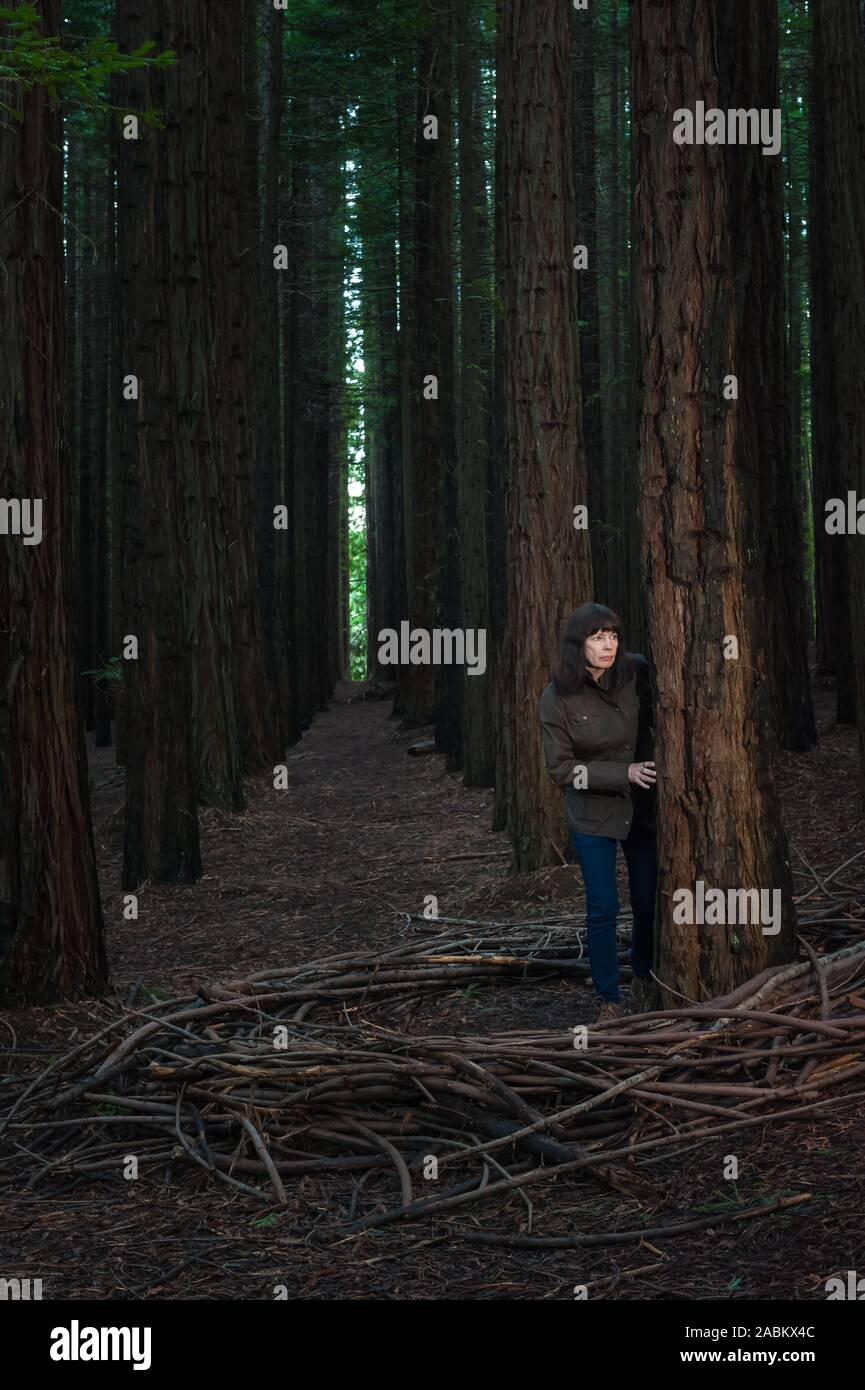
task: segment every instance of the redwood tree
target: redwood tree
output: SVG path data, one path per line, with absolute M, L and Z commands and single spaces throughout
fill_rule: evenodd
M 488 226 L 481 74 L 482 34 L 479 7 L 474 0 L 458 0 L 456 14 L 459 39 L 456 63 L 459 123 L 459 188 L 461 285 L 460 308 L 460 397 L 459 468 L 463 622 L 466 628 L 486 632 L 487 665 L 485 674 L 467 677 L 464 683 L 462 745 L 464 786 L 492 786 L 495 772 L 494 726 L 489 714 L 493 687 L 493 670 L 490 613 L 489 514 L 489 375 L 491 367 L 492 326 L 489 284 L 491 250 Z
M 137 638 L 138 657 L 124 661 L 126 798 L 123 885 L 134 889 L 141 881 L 194 881 L 200 874 L 190 662 L 186 651 L 184 601 L 185 576 L 181 553 L 187 485 L 180 414 L 174 388 L 182 382 L 171 325 L 170 305 L 174 289 L 173 268 L 185 244 L 178 222 L 179 208 L 166 206 L 164 130 L 142 125 L 140 139 L 118 139 L 118 323 L 114 389 L 118 397 L 118 452 L 124 471 L 122 636 Z M 130 50 L 152 37 L 161 50 L 172 46 L 162 0 L 148 0 L 134 12 L 120 0 L 116 31 L 121 47 Z M 130 73 L 118 83 L 118 101 L 137 110 L 166 107 L 166 78 L 161 70 Z M 138 400 L 126 399 L 121 385 L 130 375 L 138 378 Z
M 440 625 L 443 593 L 442 551 L 452 543 L 455 517 L 447 496 L 454 470 L 454 356 L 451 165 L 450 67 L 452 16 L 448 1 L 424 13 L 417 55 L 414 165 L 415 181 L 414 258 L 410 308 L 411 322 L 411 449 L 403 458 L 406 470 L 404 499 L 408 617 L 413 627 L 430 630 Z M 400 680 L 407 720 L 418 724 L 433 721 L 437 694 L 441 701 L 444 687 L 431 666 L 417 665 L 402 670 Z M 440 716 L 437 721 L 437 747 L 444 752 L 454 731 L 445 731 Z
M 720 0 L 674 0 L 662 7 L 649 0 L 635 0 L 632 10 L 632 67 L 638 260 L 639 340 L 642 370 L 640 450 L 644 573 L 657 689 L 655 724 L 658 773 L 659 876 L 656 969 L 664 985 L 692 999 L 720 995 L 769 964 L 792 957 L 795 923 L 787 845 L 774 786 L 765 725 L 765 617 L 752 585 L 759 547 L 752 503 L 758 467 L 758 438 L 744 426 L 753 410 L 723 396 L 724 376 L 737 374 L 742 397 L 760 389 L 759 335 L 749 330 L 735 276 L 740 257 L 747 260 L 749 248 L 733 238 L 762 235 L 754 184 L 738 185 L 725 146 L 675 144 L 672 113 L 704 100 L 707 108 L 726 106 L 720 75 L 730 70 Z M 761 927 L 676 925 L 670 896 L 679 888 L 694 891 L 698 879 L 711 888 L 776 889 L 781 892 L 782 924 L 778 935 L 763 934 Z M 760 19 L 769 27 L 773 0 L 759 0 Z M 739 642 L 738 659 L 725 660 L 725 638 Z
M 39 84 L 27 90 L 0 83 L 0 98 L 21 118 L 6 126 L 0 144 L 0 374 L 0 498 L 42 502 L 42 539 L 28 546 L 20 534 L 0 535 L 0 1003 L 45 1002 L 98 991 L 108 982 L 102 918 L 90 820 L 83 731 L 76 699 L 73 580 L 69 462 L 64 440 L 63 401 L 64 345 L 62 184 L 63 129 L 60 112 Z M 43 35 L 59 34 L 60 0 L 40 0 Z
M 865 44 L 860 6 L 853 0 L 816 0 L 813 10 L 815 48 L 814 109 L 820 140 L 818 147 L 816 230 L 822 261 L 814 287 L 815 527 L 817 562 L 818 631 L 822 630 L 823 650 L 832 658 L 839 682 L 839 718 L 856 718 L 859 736 L 862 794 L 865 799 L 865 652 L 861 638 L 865 632 L 865 536 L 828 535 L 825 530 L 827 500 L 854 492 L 860 501 L 865 495 L 865 395 L 863 391 L 865 312 Z
M 587 501 L 578 362 L 572 126 L 572 75 L 569 9 L 562 5 L 539 5 L 536 0 L 510 0 L 500 9 L 501 165 L 502 269 L 505 312 L 503 366 L 507 419 L 508 613 L 503 656 L 504 732 L 508 829 L 512 837 L 514 869 L 522 872 L 560 859 L 565 824 L 561 794 L 546 775 L 538 723 L 538 706 L 565 622 L 578 604 L 591 598 L 591 562 L 587 530 L 574 528 L 574 507 Z
M 793 449 L 787 417 L 787 363 L 785 355 L 784 302 L 783 191 L 781 154 L 764 154 L 761 144 L 736 144 L 723 150 L 728 185 L 737 191 L 729 204 L 729 234 L 735 284 L 737 331 L 736 362 L 727 369 L 738 376 L 737 429 L 749 442 L 741 457 L 746 474 L 746 504 L 754 510 L 759 566 L 754 568 L 751 603 L 760 605 L 762 634 L 767 650 L 767 704 L 770 728 L 783 748 L 807 750 L 816 740 L 808 667 L 803 528 Z M 780 110 L 778 75 L 778 29 L 776 0 L 719 8 L 718 103 L 723 109 Z

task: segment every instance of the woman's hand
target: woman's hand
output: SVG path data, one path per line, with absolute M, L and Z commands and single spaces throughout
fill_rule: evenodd
M 649 789 L 656 783 L 656 774 L 654 761 L 630 763 L 628 770 L 628 780 L 643 789 Z

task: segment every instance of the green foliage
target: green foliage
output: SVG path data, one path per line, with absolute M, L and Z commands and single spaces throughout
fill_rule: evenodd
M 31 4 L 15 8 L 0 6 L 0 23 L 5 25 L 4 43 L 0 49 L 0 80 L 26 92 L 36 85 L 43 86 L 52 100 L 70 103 L 90 111 L 113 110 L 105 95 L 108 81 L 112 76 L 143 68 L 163 69 L 176 61 L 176 55 L 171 49 L 152 56 L 155 41 L 149 39 L 128 54 L 121 53 L 115 41 L 102 36 L 91 36 L 63 47 L 59 36 L 41 33 L 41 15 Z M 22 118 L 22 111 L 0 100 L 0 106 L 19 122 Z M 150 123 L 159 124 L 158 113 L 153 109 L 138 113 Z
M 365 507 L 350 497 L 349 520 L 349 576 L 350 680 L 366 680 L 368 666 L 367 653 L 367 587 L 366 556 L 366 522 Z M 363 465 L 350 465 L 350 477 L 359 471 L 361 482 L 363 477 Z
M 123 686 L 124 682 L 123 660 L 119 657 L 111 657 L 102 667 L 81 672 L 83 675 L 93 677 L 95 685 L 101 684 Z

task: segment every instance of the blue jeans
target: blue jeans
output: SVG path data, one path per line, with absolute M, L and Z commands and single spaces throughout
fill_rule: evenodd
M 616 939 L 616 919 L 619 907 L 616 879 L 617 839 L 571 831 L 570 838 L 584 877 L 587 909 L 587 942 L 591 974 L 598 996 L 604 1001 L 619 1002 L 619 973 Z M 650 974 L 653 957 L 653 931 L 657 874 L 657 863 L 654 833 L 634 821 L 622 847 L 627 862 L 633 919 L 630 960 L 634 975 L 644 978 Z

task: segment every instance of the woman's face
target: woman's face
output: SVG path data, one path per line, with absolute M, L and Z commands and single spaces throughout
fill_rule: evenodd
M 586 662 L 589 667 L 602 670 L 607 669 L 613 664 L 618 650 L 618 636 L 613 630 L 601 630 L 585 639 L 584 648 Z

